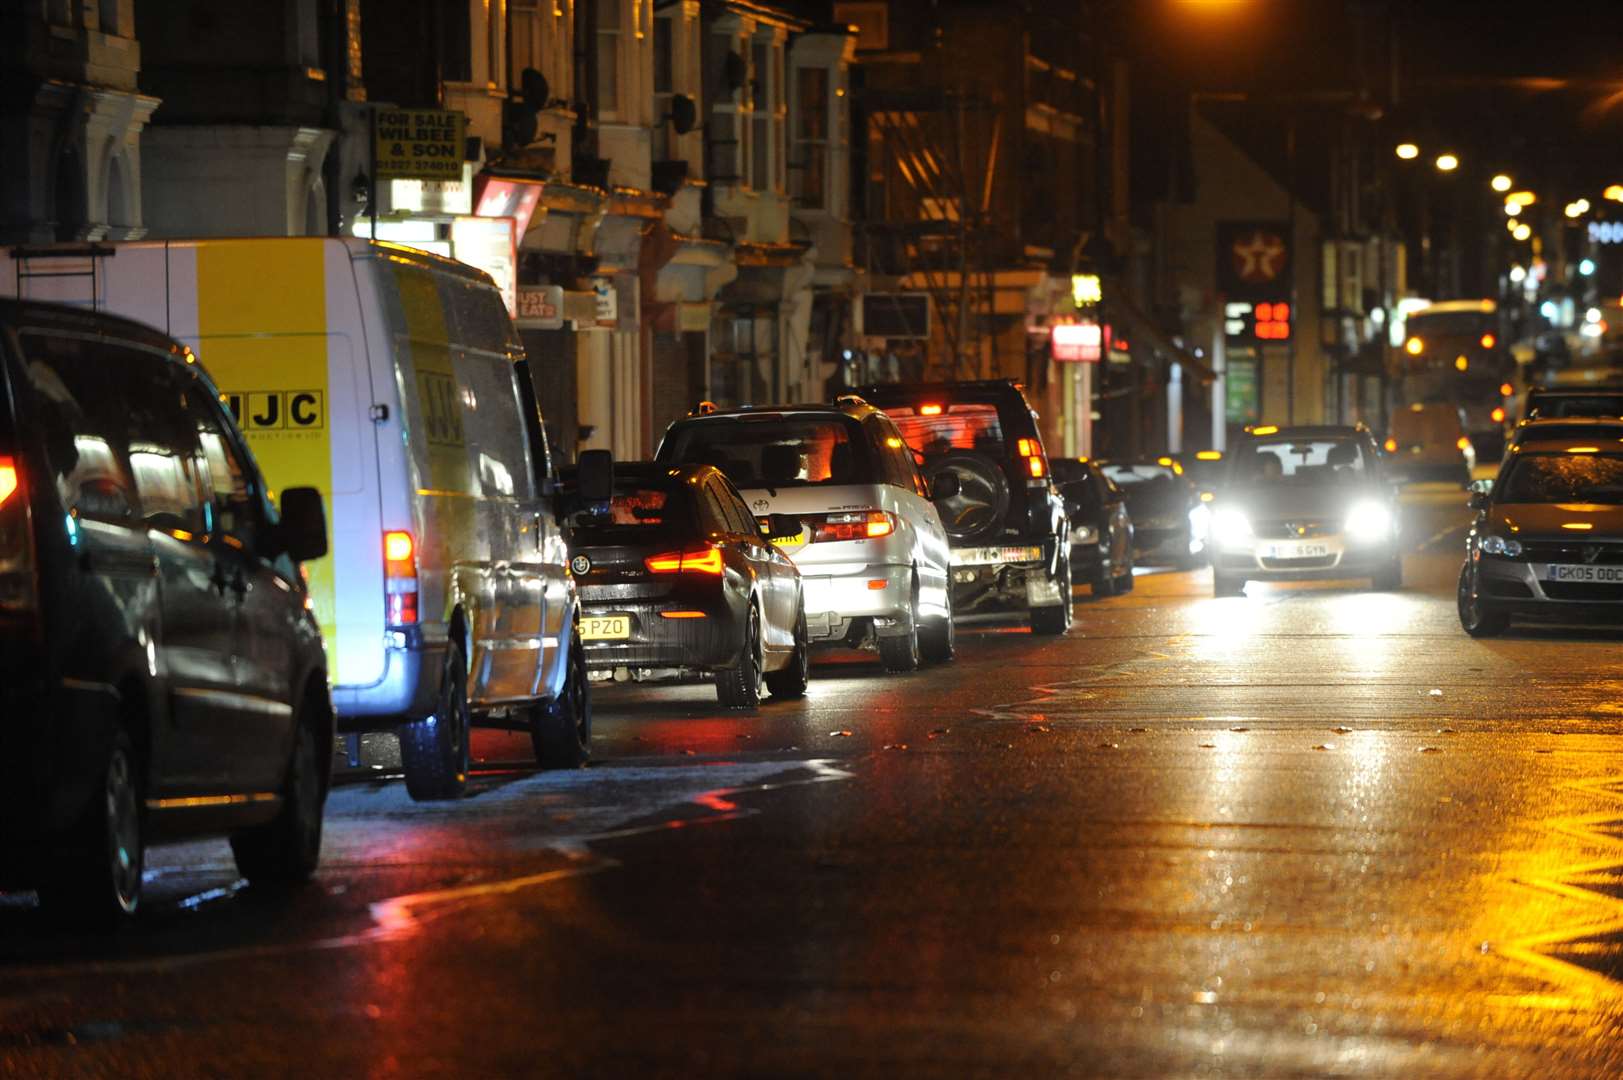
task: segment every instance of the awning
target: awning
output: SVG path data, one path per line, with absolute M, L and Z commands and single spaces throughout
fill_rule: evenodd
M 1145 313 L 1119 291 L 1109 289 L 1104 307 L 1109 319 L 1126 324 L 1133 339 L 1146 339 L 1160 352 L 1181 364 L 1185 369 L 1194 373 L 1204 386 L 1216 381 L 1217 373 L 1182 346 L 1177 344 Z

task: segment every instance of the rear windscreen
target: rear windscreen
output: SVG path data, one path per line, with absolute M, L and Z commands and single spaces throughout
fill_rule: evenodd
M 698 533 L 692 496 L 680 482 L 669 484 L 618 484 L 604 512 L 582 512 L 575 515 L 572 542 L 576 544 L 634 544 L 657 535 L 684 536 Z
M 1623 395 L 1587 395 L 1564 397 L 1558 395 L 1536 396 L 1530 406 L 1529 418 L 1598 417 L 1623 417 Z
M 997 407 L 987 403 L 949 403 L 940 405 L 890 406 L 885 411 L 895 423 L 908 445 L 931 459 L 953 451 L 976 451 L 1000 458 L 1008 451 Z
M 1557 454 L 1527 454 L 1514 459 L 1498 483 L 1493 499 L 1499 503 L 1570 503 L 1614 505 L 1623 504 L 1623 455 L 1568 451 Z
M 784 416 L 721 418 L 679 424 L 668 436 L 659 460 L 676 464 L 711 464 L 724 472 L 737 488 L 786 487 L 880 482 L 862 437 L 859 423 L 841 416 Z

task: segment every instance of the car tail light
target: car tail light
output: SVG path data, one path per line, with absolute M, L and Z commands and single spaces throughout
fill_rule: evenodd
M 1385 450 L 1389 453 L 1395 453 L 1399 447 L 1396 439 L 1388 437 L 1383 444 Z
M 1501 407 L 1495 407 L 1490 415 L 1492 420 L 1497 423 L 1502 423 L 1506 418 L 1506 411 Z
M 1512 395 L 1514 391 L 1513 385 L 1507 382 L 1500 385 L 1500 395 L 1507 397 Z
M 655 573 L 669 573 L 692 572 L 716 575 L 722 574 L 724 567 L 720 548 L 713 546 L 708 546 L 702 549 L 683 552 L 669 552 L 647 557 L 644 561 L 648 571 Z
M 385 563 L 386 623 L 393 626 L 416 624 L 419 620 L 419 602 L 418 569 L 414 538 L 409 531 L 395 530 L 384 533 L 383 544 Z
M 939 404 L 935 404 L 922 404 L 919 408 L 919 414 L 922 416 L 937 416 L 942 414 L 944 408 Z
M 1041 445 L 1038 440 L 1029 438 L 1019 438 L 1016 443 L 1017 454 L 1025 460 L 1029 475 L 1033 478 L 1040 479 L 1046 476 L 1046 463 L 1043 458 Z
M 1486 349 L 1490 349 L 1494 347 L 1496 343 L 1496 337 L 1491 333 L 1486 333 L 1481 336 L 1480 341 L 1482 348 Z
M 825 542 L 880 538 L 890 535 L 895 531 L 895 518 L 889 513 L 878 510 L 863 511 L 829 514 L 811 522 L 812 531 L 811 542 Z
M 1462 436 L 1456 441 L 1456 445 L 1459 450 L 1464 451 L 1470 449 L 1471 443 L 1467 437 Z
M 18 613 L 33 610 L 37 604 L 37 584 L 34 571 L 33 541 L 27 502 L 21 493 L 22 479 L 16 459 L 8 455 L 0 455 L 0 612 Z M 77 519 L 71 516 L 66 520 L 70 539 L 77 538 Z

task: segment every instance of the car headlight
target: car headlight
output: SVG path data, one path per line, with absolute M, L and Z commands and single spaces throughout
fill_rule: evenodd
M 1522 554 L 1523 546 L 1520 541 L 1513 539 L 1508 539 L 1494 534 L 1490 534 L 1483 537 L 1480 543 L 1481 552 L 1491 555 L 1512 557 Z
M 1210 509 L 1203 503 L 1199 503 L 1188 511 L 1188 518 L 1192 541 L 1204 541 L 1208 538 L 1210 527 Z
M 1241 510 L 1234 508 L 1221 508 L 1212 512 L 1210 520 L 1211 535 L 1219 544 L 1236 545 L 1248 543 L 1253 537 L 1252 527 L 1246 514 Z
M 1372 541 L 1386 539 L 1393 533 L 1393 519 L 1390 510 L 1385 506 L 1376 502 L 1363 502 L 1355 505 L 1349 513 L 1345 525 L 1347 533 L 1355 539 Z
M 1071 543 L 1076 544 L 1088 544 L 1096 542 L 1099 535 L 1093 526 L 1083 524 L 1073 526 L 1070 535 Z

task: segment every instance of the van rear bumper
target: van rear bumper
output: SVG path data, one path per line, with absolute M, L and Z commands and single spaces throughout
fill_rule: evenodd
M 420 719 L 432 713 L 446 648 L 445 638 L 426 640 L 421 627 L 399 632 L 407 642 L 404 647 L 388 646 L 384 647 L 384 675 L 378 682 L 364 686 L 334 686 L 332 693 L 338 732 L 346 734 L 390 730 L 402 719 Z

